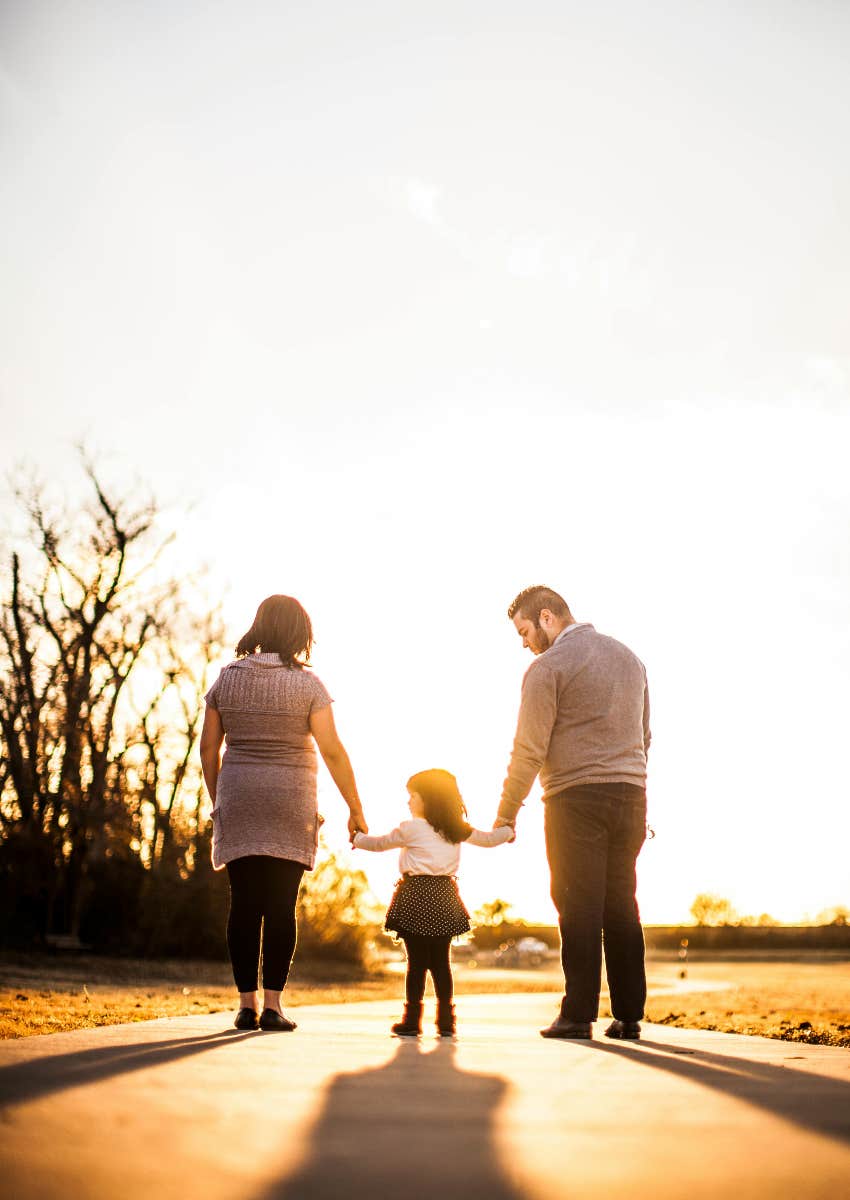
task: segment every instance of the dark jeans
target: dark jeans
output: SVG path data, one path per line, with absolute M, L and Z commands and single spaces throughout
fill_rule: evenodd
M 562 1007 L 563 1017 L 574 1022 L 593 1022 L 598 1016 L 603 941 L 613 1017 L 625 1021 L 639 1021 L 643 1016 L 646 994 L 643 933 L 636 899 L 636 859 L 646 837 L 646 790 L 629 784 L 608 783 L 572 787 L 550 798 L 545 804 L 545 838 L 551 874 L 551 892 L 559 917 L 566 991 Z
M 231 895 L 230 909 L 227 927 L 227 941 L 236 987 L 239 992 L 252 992 L 257 989 L 261 944 L 262 940 L 262 980 L 264 989 L 283 991 L 296 943 L 296 925 L 295 908 L 299 887 L 306 866 L 293 861 L 262 855 L 252 855 L 234 860 L 227 864 Z
M 409 1004 L 421 1004 L 424 996 L 427 973 L 431 972 L 437 999 L 440 1005 L 450 1004 L 453 996 L 453 981 L 450 963 L 450 937 L 430 937 L 404 933 L 403 938 L 407 950 L 408 964 L 406 983 L 406 999 Z

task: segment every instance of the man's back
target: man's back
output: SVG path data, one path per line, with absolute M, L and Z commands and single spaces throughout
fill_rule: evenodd
M 568 626 L 549 649 L 537 657 L 525 676 L 516 738 L 502 804 L 519 807 L 539 770 L 545 799 L 565 789 L 587 783 L 627 783 L 646 786 L 646 752 L 650 741 L 648 693 L 644 665 L 624 644 L 599 633 L 588 622 Z

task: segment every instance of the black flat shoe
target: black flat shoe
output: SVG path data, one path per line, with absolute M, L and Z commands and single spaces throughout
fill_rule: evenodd
M 568 1021 L 560 1016 L 548 1027 L 539 1031 L 544 1038 L 572 1040 L 590 1040 L 592 1035 L 592 1023 Z
M 641 1036 L 641 1025 L 637 1022 L 630 1022 L 617 1020 L 615 1019 L 605 1031 L 605 1036 L 609 1038 L 625 1040 L 639 1040 Z
M 263 1012 L 259 1020 L 259 1028 L 265 1031 L 287 1032 L 295 1030 L 297 1027 L 296 1023 L 287 1018 L 275 1010 L 266 1008 Z
M 259 1027 L 259 1020 L 257 1012 L 253 1009 L 249 1008 L 240 1008 L 234 1022 L 234 1026 L 237 1030 L 246 1031 L 256 1031 Z

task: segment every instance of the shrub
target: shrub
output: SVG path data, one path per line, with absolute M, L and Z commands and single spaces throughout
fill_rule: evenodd
M 345 864 L 336 854 L 325 849 L 314 870 L 305 874 L 298 902 L 298 955 L 308 958 L 337 960 L 364 965 L 372 955 L 375 936 L 380 928 L 379 911 L 364 873 Z

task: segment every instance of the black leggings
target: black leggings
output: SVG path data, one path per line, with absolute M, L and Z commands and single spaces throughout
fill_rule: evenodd
M 299 887 L 306 866 L 296 862 L 264 855 L 250 855 L 227 863 L 231 897 L 227 929 L 227 942 L 237 991 L 249 994 L 257 989 L 262 936 L 262 980 L 264 988 L 280 991 L 284 988 L 296 943 L 296 925 L 295 908 Z
M 450 962 L 451 937 L 433 937 L 404 933 L 402 936 L 407 950 L 408 964 L 406 980 L 406 997 L 408 1004 L 421 1004 L 424 996 L 427 973 L 431 972 L 436 996 L 440 1004 L 449 1004 L 453 996 L 453 981 Z

